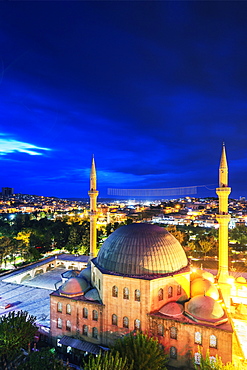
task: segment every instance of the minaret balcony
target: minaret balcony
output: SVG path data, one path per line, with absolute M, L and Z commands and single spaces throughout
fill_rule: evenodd
M 216 193 L 221 192 L 219 193 L 223 192 L 221 193 L 228 193 L 226 192 L 230 193 L 231 192 L 231 188 L 229 187 L 219 187 L 221 188 L 216 188 Z
M 229 222 L 231 218 L 232 217 L 228 214 L 217 214 L 216 217 L 217 221 L 220 221 L 223 220 L 221 221 L 225 220 Z

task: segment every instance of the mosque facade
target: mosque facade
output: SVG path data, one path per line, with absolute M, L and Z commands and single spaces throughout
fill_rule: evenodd
M 131 332 L 140 330 L 158 338 L 169 358 L 169 366 L 187 369 L 194 368 L 194 361 L 199 364 L 201 353 L 204 357 L 208 353 L 212 360 L 218 355 L 224 363 L 233 360 L 234 330 L 227 309 L 229 305 L 228 262 L 228 225 L 230 218 L 228 214 L 228 197 L 229 193 L 226 154 L 223 146 L 220 168 L 218 195 L 219 199 L 219 214 L 217 218 L 219 225 L 219 272 L 216 278 L 208 272 L 201 270 L 193 272 L 183 249 L 179 242 L 166 229 L 150 224 L 132 224 L 120 227 L 109 236 L 96 257 L 96 241 L 97 197 L 95 164 L 93 159 L 90 178 L 90 223 L 91 227 L 90 244 L 90 264 L 75 277 L 71 277 L 56 291 L 50 295 L 51 313 L 51 334 L 55 345 L 69 345 L 68 337 L 79 338 L 90 345 L 108 347 L 118 338 Z

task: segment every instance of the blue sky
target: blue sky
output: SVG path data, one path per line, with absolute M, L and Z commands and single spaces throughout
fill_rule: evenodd
M 107 196 L 107 188 L 169 188 L 204 185 L 211 189 L 217 186 L 219 162 L 223 140 L 226 144 L 229 168 L 229 180 L 233 197 L 247 196 L 247 71 L 247 20 L 247 2 L 195 2 L 191 1 L 151 2 L 96 2 L 60 2 L 10 1 L 0 3 L 0 154 L 1 176 L 0 187 L 14 187 L 15 192 L 62 197 L 87 197 L 89 168 L 94 153 L 98 174 L 98 188 L 102 197 Z M 201 196 L 215 196 L 215 191 L 200 187 L 197 193 Z

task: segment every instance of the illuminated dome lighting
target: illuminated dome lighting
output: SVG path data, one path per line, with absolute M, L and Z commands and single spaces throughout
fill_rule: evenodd
M 188 265 L 188 261 L 185 253 L 182 247 L 175 237 L 162 227 L 150 224 L 130 224 L 119 228 L 110 235 L 104 243 L 100 250 L 95 262 L 96 266 L 100 267 L 108 271 L 125 275 L 133 275 L 138 276 L 163 274 L 175 272 L 180 270 Z
M 159 310 L 159 314 L 160 313 L 166 316 L 176 317 L 181 315 L 182 314 L 184 310 L 183 305 L 176 302 L 170 302 L 166 304 Z
M 85 291 L 88 290 L 89 286 L 88 282 L 85 279 L 77 277 L 72 277 L 63 284 L 59 289 L 59 293 L 62 295 L 70 296 L 71 297 L 78 296 L 84 294 Z
M 207 271 L 199 269 L 197 269 L 191 273 L 191 281 L 192 281 L 196 279 L 201 277 L 201 278 L 211 281 L 213 284 L 215 279 L 214 276 L 214 275 Z
M 219 293 L 217 288 L 208 280 L 201 278 L 197 278 L 191 282 L 191 297 L 194 297 L 200 295 L 204 295 L 209 296 L 216 300 L 219 299 Z
M 222 318 L 224 315 L 224 311 L 219 303 L 212 298 L 208 296 L 200 295 L 201 296 L 196 296 L 191 299 L 186 305 L 186 311 L 195 318 L 207 320 L 216 320 Z
M 242 276 L 240 276 L 236 278 L 236 282 L 239 283 L 246 283 L 246 279 Z

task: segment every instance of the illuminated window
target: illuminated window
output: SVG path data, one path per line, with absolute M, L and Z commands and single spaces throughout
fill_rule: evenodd
M 200 365 L 201 361 L 201 353 L 197 352 L 196 352 L 194 356 L 194 361 L 196 365 Z
M 94 339 L 98 339 L 98 329 L 95 327 L 93 327 L 92 332 L 92 336 Z
M 136 330 L 140 330 L 141 326 L 141 321 L 138 319 L 137 318 L 134 322 L 134 329 Z
M 66 329 L 67 331 L 71 331 L 71 323 L 68 319 L 66 322 Z
M 168 298 L 174 297 L 173 296 L 173 288 L 174 287 L 170 286 L 168 288 Z
M 161 289 L 163 288 L 159 289 L 158 294 L 158 300 L 161 301 L 163 300 L 163 289 Z
M 164 326 L 161 324 L 159 324 L 157 330 L 159 336 L 163 336 L 164 334 Z
M 176 347 L 172 346 L 171 348 L 170 346 L 170 358 L 173 359 L 177 359 L 177 351 Z
M 88 316 L 88 309 L 84 307 L 83 310 L 83 318 L 86 318 L 87 320 Z
M 171 327 L 170 330 L 170 338 L 175 339 L 177 339 L 177 328 L 175 327 Z
M 63 329 L 62 328 L 62 320 L 63 319 L 59 318 L 57 320 L 57 328 Z
M 118 321 L 117 315 L 113 314 L 112 317 L 112 325 L 117 325 L 117 321 Z
M 210 356 L 209 359 L 210 360 L 210 364 L 214 365 L 216 362 L 216 357 L 214 356 Z
M 118 297 L 118 290 L 117 286 L 113 286 L 112 289 L 112 297 Z
M 62 338 L 58 338 L 57 341 L 57 347 L 62 347 L 62 343 L 61 345 L 60 340 Z
M 62 304 L 63 303 L 59 302 L 57 304 L 57 312 L 62 312 Z
M 217 339 L 215 335 L 210 335 L 209 346 L 212 348 L 217 348 Z
M 140 301 L 140 290 L 136 289 L 135 292 L 135 301 Z
M 84 336 L 88 336 L 88 326 L 87 325 L 83 325 L 82 332 L 82 333 Z
M 67 314 L 71 314 L 71 306 L 72 305 L 68 304 L 66 306 L 66 312 Z
M 129 321 L 128 317 L 123 317 L 123 327 L 125 328 L 129 328 Z
M 201 346 L 202 342 L 202 334 L 199 332 L 195 332 L 194 337 L 194 343 L 196 344 L 200 344 Z
M 177 288 L 177 295 L 181 295 L 182 293 L 182 289 L 181 285 L 178 285 Z
M 123 290 L 123 299 L 129 299 L 129 290 L 126 286 Z
M 94 321 L 98 321 L 98 312 L 95 310 L 93 310 L 93 319 Z

